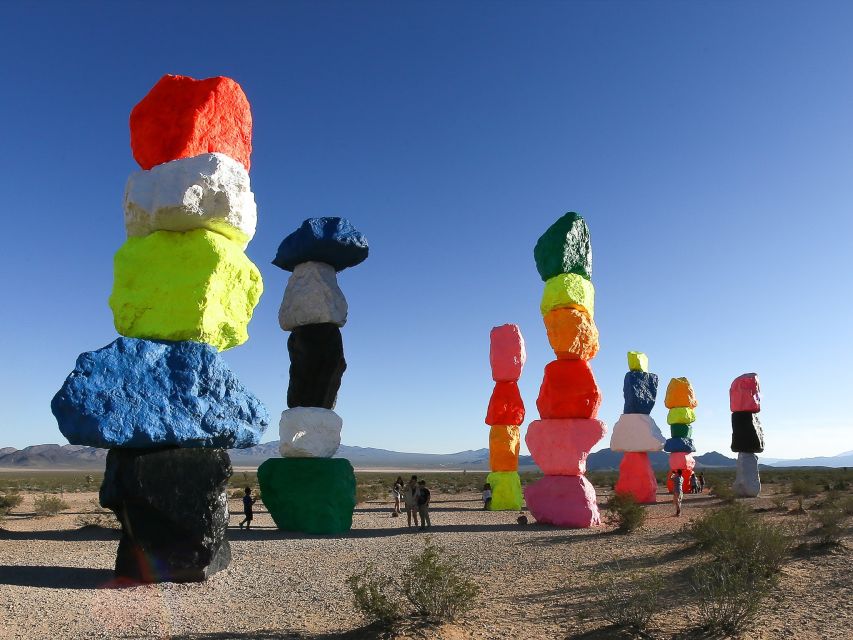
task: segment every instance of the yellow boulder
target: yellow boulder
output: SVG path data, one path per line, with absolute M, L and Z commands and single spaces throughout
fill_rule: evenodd
M 572 273 L 558 275 L 546 281 L 540 306 L 541 312 L 543 316 L 553 309 L 564 308 L 574 308 L 587 313 L 592 320 L 594 316 L 594 288 L 591 282 L 582 276 Z
M 633 371 L 648 372 L 648 358 L 645 353 L 633 351 L 629 351 L 627 355 L 628 359 L 629 370 Z
M 492 495 L 490 510 L 494 511 L 505 510 L 512 510 L 517 511 L 521 509 L 522 503 L 522 491 L 520 479 L 518 472 L 490 472 L 485 481 L 491 485 Z

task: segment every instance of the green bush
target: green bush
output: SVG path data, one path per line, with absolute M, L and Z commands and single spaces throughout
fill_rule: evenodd
M 368 623 L 389 626 L 395 621 L 402 617 L 402 608 L 398 597 L 391 592 L 395 585 L 391 578 L 378 574 L 373 566 L 368 566 L 363 571 L 348 578 L 347 582 L 352 594 L 355 607 Z
M 631 494 L 612 494 L 606 505 L 605 520 L 608 525 L 616 526 L 616 531 L 620 533 L 628 533 L 633 531 L 640 527 L 645 521 L 647 516 L 647 511 L 636 500 Z
M 711 486 L 711 495 L 712 495 L 720 499 L 723 503 L 732 504 L 736 501 L 736 496 L 730 485 L 725 482 L 720 482 Z
M 436 622 L 450 621 L 474 606 L 479 590 L 478 586 L 463 573 L 458 556 L 454 555 L 427 539 L 423 551 L 411 559 L 402 580 L 403 592 L 417 614 Z
M 18 507 L 23 502 L 23 497 L 19 494 L 15 492 L 11 492 L 0 497 L 0 515 L 7 515 L 11 509 Z
M 61 497 L 48 494 L 42 494 L 34 499 L 34 510 L 37 515 L 42 516 L 49 516 L 56 515 L 60 512 L 69 508 L 69 506 Z
M 699 608 L 699 617 L 703 626 L 709 629 L 722 631 L 727 634 L 740 635 L 759 612 L 765 599 L 769 595 L 776 583 L 775 575 L 769 575 L 761 571 L 755 572 L 755 566 L 750 562 L 735 562 L 727 560 L 722 562 L 717 561 L 700 565 L 694 569 L 691 578 L 691 585 L 696 594 Z
M 596 610 L 584 612 L 586 617 L 600 617 L 617 626 L 643 632 L 648 628 L 652 618 L 662 610 L 663 604 L 660 595 L 663 588 L 663 579 L 657 574 L 644 574 L 626 579 L 620 575 L 618 571 L 607 570 L 593 576 L 593 584 L 598 597 L 595 604 Z
M 810 512 L 810 517 L 819 525 L 813 532 L 820 537 L 818 541 L 820 546 L 829 547 L 840 546 L 844 530 L 844 526 L 847 516 L 844 509 L 835 504 L 829 504 L 818 510 Z
M 814 482 L 804 477 L 797 477 L 792 481 L 790 489 L 792 495 L 801 497 L 802 498 L 813 497 L 817 492 L 817 487 Z

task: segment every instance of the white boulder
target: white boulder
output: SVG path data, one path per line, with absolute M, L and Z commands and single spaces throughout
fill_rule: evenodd
M 622 414 L 613 427 L 610 445 L 611 450 L 621 452 L 649 452 L 662 450 L 666 440 L 651 416 L 644 414 Z
M 242 164 L 222 153 L 210 153 L 193 157 L 180 159 L 158 165 L 149 170 L 132 173 L 126 184 L 124 202 L 125 227 L 128 236 L 144 236 L 158 230 L 181 231 L 204 228 L 217 232 L 244 245 L 254 236 L 257 218 L 257 210 L 247 171 Z
M 296 265 L 288 281 L 279 312 L 279 324 L 283 330 L 289 331 L 298 326 L 323 323 L 332 323 L 340 327 L 346 323 L 348 308 L 347 301 L 338 285 L 334 266 L 321 262 L 307 262 Z
M 757 497 L 760 493 L 761 488 L 758 461 L 758 455 L 751 453 L 739 453 L 737 458 L 736 477 L 732 489 L 737 497 Z
M 282 413 L 279 425 L 280 441 L 280 454 L 284 457 L 305 457 L 330 458 L 335 454 L 340 446 L 342 425 L 342 419 L 332 410 L 315 407 L 297 407 L 286 410 Z

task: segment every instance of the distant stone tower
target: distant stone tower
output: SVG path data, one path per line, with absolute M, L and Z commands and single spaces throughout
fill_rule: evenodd
M 667 421 L 670 426 L 671 437 L 665 441 L 664 450 L 670 454 L 670 470 L 682 469 L 683 489 L 685 493 L 689 492 L 691 478 L 695 468 L 695 460 L 692 454 L 696 451 L 693 439 L 693 430 L 692 423 L 696 421 L 695 409 L 698 405 L 693 388 L 688 378 L 672 378 L 666 390 L 665 406 L 669 409 Z M 668 479 L 667 484 L 669 492 L 673 491 L 673 481 Z
M 761 401 L 759 380 L 757 373 L 746 373 L 736 378 L 732 383 L 730 389 L 730 409 L 732 413 L 732 441 L 731 450 L 738 453 L 736 477 L 733 487 L 734 493 L 740 497 L 758 497 L 761 489 L 757 454 L 763 452 L 764 442 L 762 427 L 758 416 Z

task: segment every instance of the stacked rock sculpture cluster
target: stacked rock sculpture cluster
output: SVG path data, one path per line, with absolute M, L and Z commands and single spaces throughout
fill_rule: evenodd
M 520 445 L 520 429 L 524 420 L 525 410 L 517 382 L 521 375 L 526 358 L 525 343 L 519 327 L 514 324 L 506 324 L 492 329 L 490 333 L 490 364 L 495 385 L 488 406 L 485 423 L 490 426 L 489 449 L 491 471 L 486 478 L 492 489 L 491 510 L 519 510 L 522 506 L 522 493 L 518 467 L 518 460 Z
M 79 355 L 75 368 L 51 403 L 62 434 L 73 444 L 109 448 L 99 502 L 115 512 L 123 528 L 115 566 L 117 575 L 141 581 L 198 581 L 227 566 L 232 554 L 225 534 L 229 516 L 226 489 L 232 469 L 226 448 L 254 447 L 268 424 L 268 414 L 259 400 L 242 386 L 217 352 L 247 341 L 247 325 L 262 292 L 261 273 L 242 251 L 255 232 L 256 208 L 248 177 L 252 124 L 249 102 L 237 82 L 223 77 L 200 80 L 167 74 L 131 112 L 130 131 L 133 155 L 143 170 L 129 176 L 123 205 L 128 239 L 114 257 L 114 285 L 110 299 L 116 330 L 123 336 L 104 348 Z
M 580 214 L 569 212 L 556 221 L 537 241 L 534 252 L 537 269 L 545 285 L 540 307 L 550 344 L 558 358 L 546 365 L 537 403 L 540 418 L 529 425 L 525 441 L 534 460 L 543 472 L 544 477 L 525 488 L 526 505 L 537 521 L 564 527 L 585 528 L 601 523 L 594 488 L 584 476 L 587 457 L 591 448 L 606 435 L 606 425 L 596 417 L 602 398 L 588 361 L 595 356 L 599 349 L 598 331 L 594 323 L 594 289 L 591 282 L 592 258 L 589 229 Z
M 643 352 L 628 352 L 629 370 L 626 374 L 623 385 L 624 405 L 624 412 L 614 426 L 610 446 L 611 450 L 624 453 L 620 466 L 618 480 L 615 487 L 616 492 L 633 496 L 640 503 L 656 503 L 657 481 L 647 452 L 659 451 L 663 448 L 665 440 L 659 428 L 650 414 L 655 404 L 658 385 L 658 375 L 648 372 L 648 358 Z
M 730 409 L 732 413 L 732 451 L 738 453 L 736 475 L 733 490 L 738 497 L 758 497 L 761 488 L 757 454 L 763 452 L 764 446 L 763 433 L 758 414 L 760 410 L 760 387 L 757 373 L 747 373 L 735 378 L 730 387 Z
M 672 378 L 666 390 L 665 405 L 668 409 L 667 421 L 670 426 L 671 436 L 664 444 L 664 451 L 670 454 L 670 470 L 682 470 L 684 492 L 688 490 L 695 465 L 693 454 L 696 450 L 693 441 L 693 430 L 692 423 L 696 421 L 695 409 L 698 405 L 692 385 L 687 378 Z M 668 491 L 673 492 L 673 479 L 668 479 Z
M 351 529 L 356 487 L 353 467 L 347 459 L 333 458 L 341 443 L 342 419 L 333 411 L 346 365 L 340 329 L 347 320 L 347 302 L 337 282 L 337 273 L 364 261 L 368 255 L 368 241 L 348 220 L 336 217 L 310 218 L 281 242 L 273 264 L 291 273 L 279 311 L 279 323 L 282 330 L 290 333 L 287 344 L 291 362 L 287 406 L 280 419 L 280 458 L 267 459 L 258 469 L 258 479 L 265 504 L 279 529 L 317 534 L 340 533 Z

